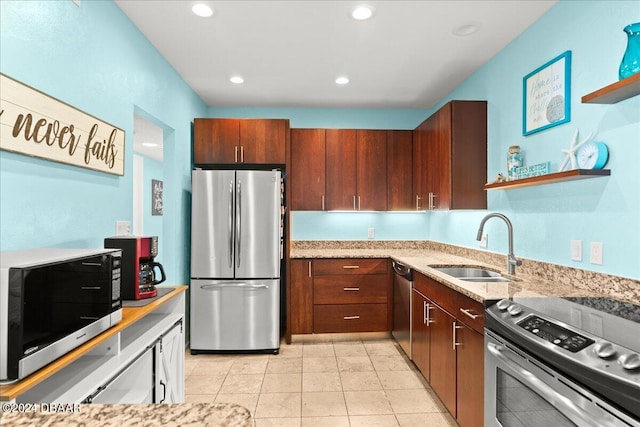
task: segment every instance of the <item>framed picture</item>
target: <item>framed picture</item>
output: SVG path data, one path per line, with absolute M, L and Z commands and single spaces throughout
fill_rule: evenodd
M 163 181 L 157 180 L 152 179 L 152 216 L 163 216 Z
M 523 78 L 523 135 L 529 135 L 570 121 L 570 86 L 571 64 L 571 51 L 566 51 L 533 71 Z

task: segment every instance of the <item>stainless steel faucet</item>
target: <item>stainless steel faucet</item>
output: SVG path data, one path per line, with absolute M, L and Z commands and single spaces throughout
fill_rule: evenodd
M 480 241 L 482 237 L 484 225 L 489 218 L 496 217 L 502 219 L 506 223 L 508 230 L 508 245 L 507 268 L 508 274 L 515 274 L 515 267 L 522 265 L 522 261 L 517 259 L 516 258 L 513 251 L 513 228 L 512 224 L 508 218 L 504 215 L 500 213 L 490 213 L 484 217 L 481 221 L 478 231 L 477 236 L 477 240 Z

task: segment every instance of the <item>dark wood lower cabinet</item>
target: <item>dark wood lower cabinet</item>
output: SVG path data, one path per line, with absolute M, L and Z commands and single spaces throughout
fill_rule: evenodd
M 484 392 L 484 305 L 424 275 L 416 273 L 414 277 L 412 324 L 413 331 L 412 360 L 461 427 L 483 426 Z
M 428 302 L 427 298 L 415 289 L 413 289 L 412 302 L 412 341 L 411 354 L 413 362 L 418 368 L 426 380 L 430 382 L 430 329 L 427 323 L 427 318 Z
M 313 281 L 311 271 L 311 260 L 296 259 L 290 261 L 290 295 L 288 320 L 292 334 L 306 334 L 313 333 Z
M 434 305 L 430 315 L 432 322 L 429 326 L 431 330 L 430 375 L 430 381 L 431 386 L 452 415 L 456 417 L 456 352 L 453 347 L 453 328 L 455 324 L 455 319 L 450 315 L 438 306 Z
M 314 305 L 314 333 L 351 332 L 370 332 L 383 331 L 387 329 L 387 304 L 337 304 L 333 305 Z
M 484 336 L 465 325 L 457 330 L 457 340 L 458 344 L 457 351 L 457 413 L 456 418 L 461 427 L 482 427 L 483 423 L 484 399 L 482 399 L 484 386 L 484 358 L 482 357 L 484 350 Z

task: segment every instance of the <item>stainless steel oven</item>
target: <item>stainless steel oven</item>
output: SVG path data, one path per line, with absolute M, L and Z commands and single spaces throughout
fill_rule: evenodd
M 503 300 L 488 308 L 485 323 L 485 426 L 521 427 L 558 426 L 591 426 L 595 427 L 616 426 L 640 426 L 640 328 L 640 307 L 607 298 L 524 298 L 515 300 Z

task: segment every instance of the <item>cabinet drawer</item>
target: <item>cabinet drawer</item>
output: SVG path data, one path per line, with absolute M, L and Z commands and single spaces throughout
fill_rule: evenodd
M 337 275 L 333 276 L 321 276 L 314 278 L 314 285 L 313 290 L 314 300 L 314 304 L 346 304 L 369 303 L 387 303 L 387 297 L 389 289 L 389 279 L 387 275 Z
M 385 274 L 389 273 L 389 263 L 388 259 L 318 259 L 313 261 L 313 276 L 330 275 L 359 274 Z
M 364 332 L 378 332 L 387 330 L 387 304 L 344 304 L 340 305 L 314 305 L 314 333 Z
M 483 304 L 459 293 L 457 299 L 457 311 L 455 314 L 456 318 L 469 326 L 477 332 L 484 334 L 484 330 L 485 308 Z
M 458 292 L 428 277 L 421 274 L 414 274 L 414 288 L 430 299 L 452 315 L 456 316 L 458 308 L 457 305 L 457 298 Z

